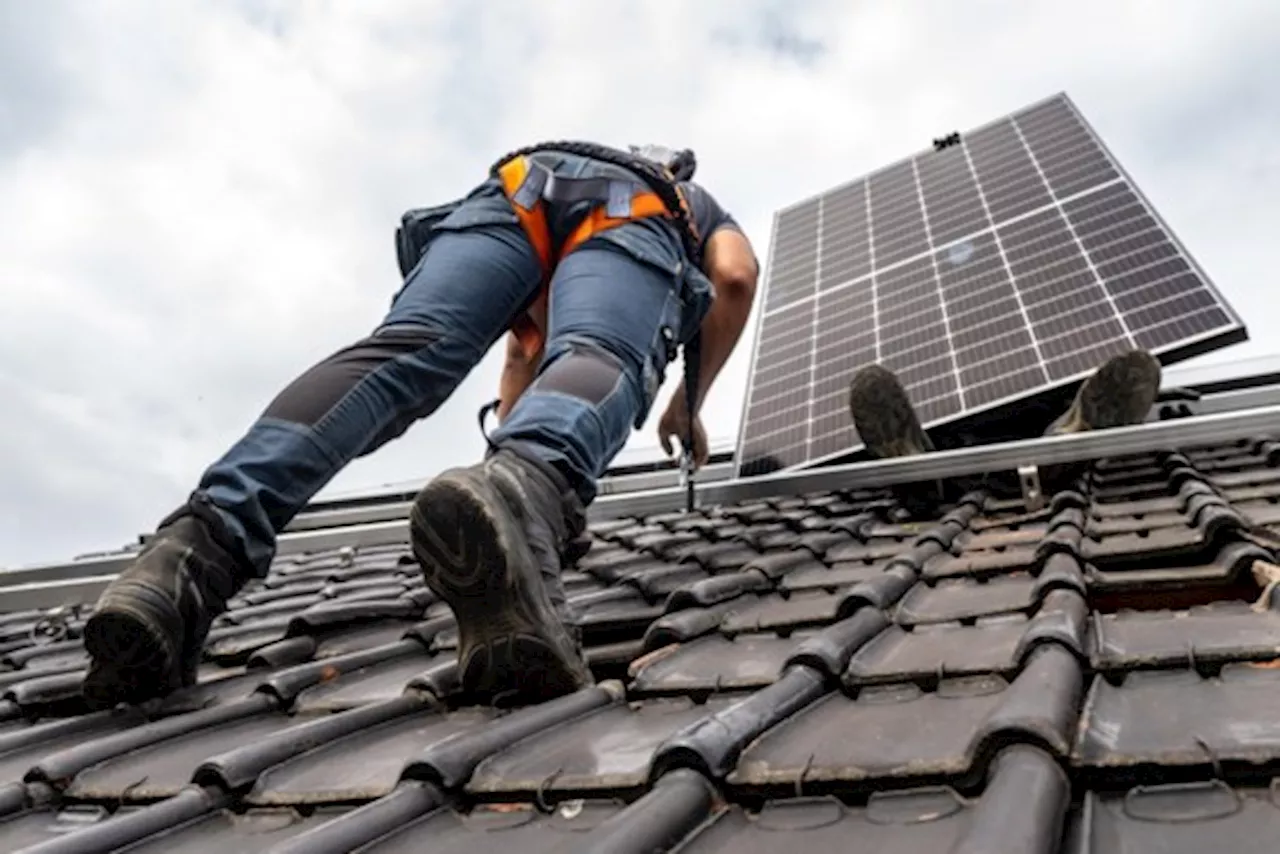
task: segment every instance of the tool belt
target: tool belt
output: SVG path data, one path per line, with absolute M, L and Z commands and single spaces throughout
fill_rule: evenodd
M 598 233 L 642 218 L 657 216 L 669 218 L 676 227 L 687 255 L 698 266 L 700 243 L 688 202 L 673 175 L 656 162 L 604 146 L 579 142 L 554 142 L 535 145 L 507 155 L 493 166 L 490 173 L 498 177 L 540 262 L 543 273 L 542 285 L 528 310 L 517 318 L 511 329 L 527 359 L 536 356 L 545 342 L 545 332 L 533 318 L 544 317 L 550 277 L 559 261 Z M 559 176 L 536 160 L 537 153 L 552 152 L 583 156 L 619 167 L 635 178 L 612 176 L 569 178 Z M 595 205 L 559 247 L 554 246 L 546 215 L 545 202 L 568 204 L 591 202 Z
M 503 157 L 490 170 L 498 178 L 542 266 L 542 282 L 532 303 L 511 327 L 526 356 L 531 358 L 542 349 L 545 333 L 531 316 L 544 316 L 550 278 L 559 260 L 598 233 L 651 215 L 669 218 L 679 234 L 686 254 L 695 267 L 701 265 L 700 242 L 687 199 L 669 170 L 653 160 L 598 144 L 581 142 L 549 142 L 524 148 Z M 431 240 L 433 228 L 461 205 L 461 200 L 437 206 L 406 211 L 394 236 L 401 275 L 407 278 Z M 536 153 L 553 152 L 586 157 L 622 168 L 630 177 L 603 176 L 579 178 L 560 177 L 535 160 Z M 595 205 L 559 247 L 553 246 L 545 208 L 546 202 L 570 204 L 590 201 Z

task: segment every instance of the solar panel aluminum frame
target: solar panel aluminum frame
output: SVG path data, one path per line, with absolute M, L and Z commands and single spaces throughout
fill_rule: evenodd
M 1167 365 L 1247 339 L 1246 325 L 1205 272 L 1202 266 L 1178 237 L 1066 93 L 1057 93 L 971 130 L 961 140 L 961 150 L 965 151 L 970 175 L 982 200 L 988 226 L 970 235 L 935 244 L 929 235 L 924 249 L 907 256 L 887 268 L 891 270 L 925 259 L 934 259 L 957 239 L 990 234 L 999 249 L 995 236 L 1003 228 L 1050 210 L 1057 210 L 1097 282 L 1106 282 L 1093 268 L 1093 262 L 1066 213 L 1067 204 L 1116 186 L 1126 188 L 1140 207 L 1140 213 L 1150 218 L 1180 258 L 1199 281 L 1195 292 L 1206 291 L 1228 319 L 1228 324 L 1150 349 Z M 989 211 L 980 177 L 967 147 L 970 136 L 1057 101 L 1064 105 L 1115 176 L 1066 196 L 1058 197 L 1018 124 L 1013 124 L 1022 148 L 1032 155 L 1031 162 L 1048 193 L 1049 203 L 1011 217 L 999 218 Z M 907 163 L 913 163 L 917 193 L 924 192 L 915 158 L 935 152 L 927 148 L 861 177 L 838 185 L 779 209 L 774 215 L 754 339 L 748 382 L 742 405 L 735 457 L 739 478 L 752 460 L 746 453 L 750 425 L 748 415 L 756 388 L 766 316 L 811 300 L 815 305 L 809 333 L 810 359 L 807 371 L 808 398 L 804 408 L 805 431 L 804 458 L 799 462 L 783 464 L 778 470 L 791 471 L 847 460 L 864 447 L 856 441 L 835 452 L 812 456 L 818 366 L 815 359 L 819 344 L 817 299 L 881 276 L 872 254 L 868 272 L 824 292 L 821 288 L 822 240 L 822 206 L 818 210 L 814 294 L 777 305 L 769 306 L 774 261 L 780 221 L 791 212 L 864 182 L 869 195 L 871 178 Z M 1051 397 L 1071 388 L 1095 369 L 1091 367 L 1054 379 L 1046 374 L 1047 383 L 934 418 L 923 418 L 925 429 L 958 427 L 1031 399 Z M 1123 324 L 1127 315 L 1113 306 L 1113 316 Z M 876 362 L 884 358 L 877 329 Z M 929 228 L 927 207 L 921 198 L 920 213 Z M 1017 293 L 1017 282 L 1007 269 L 1010 287 Z M 948 354 L 954 359 L 955 349 L 948 340 Z M 874 254 L 874 238 L 868 237 L 869 249 Z M 945 300 L 939 298 L 939 306 L 945 314 Z M 964 384 L 957 382 L 958 394 L 964 390 Z M 868 202 L 867 215 L 870 221 L 872 209 Z M 1033 348 L 1041 343 L 1032 336 Z M 1107 301 L 1115 302 L 1104 289 Z M 875 300 L 876 284 L 870 288 Z

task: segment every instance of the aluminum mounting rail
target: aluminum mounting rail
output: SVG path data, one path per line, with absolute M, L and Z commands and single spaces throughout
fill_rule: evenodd
M 1022 466 L 1055 464 L 1280 435 L 1280 403 L 1241 411 L 1220 412 L 1088 433 L 1047 437 L 937 452 L 914 457 L 856 463 L 837 467 L 776 473 L 755 478 L 699 484 L 696 489 L 697 505 L 708 506 L 827 490 L 892 485 L 989 472 L 1012 471 Z M 81 595 L 73 601 L 86 601 L 129 561 L 130 555 L 120 554 L 18 569 L 0 573 L 0 610 L 9 610 L 6 589 L 26 607 L 65 604 L 72 589 Z M 277 542 L 280 556 L 347 546 L 354 547 L 408 542 L 407 522 L 402 517 L 282 534 Z M 595 520 L 682 510 L 686 490 L 674 487 L 599 497 L 588 513 Z
M 937 452 L 910 457 L 862 462 L 827 468 L 775 473 L 758 477 L 698 486 L 696 493 L 698 506 L 711 506 L 757 499 L 838 489 L 873 487 L 1011 470 L 1027 465 L 1051 465 L 1280 434 L 1280 404 L 1240 411 L 1222 412 L 1084 433 L 1044 437 Z M 684 491 L 679 489 L 667 489 L 600 499 L 591 506 L 590 518 L 601 519 L 675 511 L 683 507 Z

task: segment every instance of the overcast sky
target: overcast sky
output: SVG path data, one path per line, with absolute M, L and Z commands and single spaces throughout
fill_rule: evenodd
M 773 210 L 913 152 L 944 132 L 971 127 L 1061 90 L 1068 93 L 1251 327 L 1254 340 L 1210 360 L 1273 352 L 1278 322 L 1273 246 L 1280 229 L 1280 4 L 1270 0 L 1102 0 L 1074 3 L 982 0 L 718 0 L 650 2 L 353 0 L 346 2 L 139 0 L 0 2 L 0 567 L 57 559 L 130 541 L 183 499 L 205 465 L 226 448 L 295 373 L 372 329 L 399 283 L 390 236 L 402 210 L 462 195 L 501 152 L 542 138 L 591 138 L 616 145 L 651 140 L 695 147 L 703 182 L 741 219 L 764 258 Z M 492 354 L 433 420 L 339 475 L 331 492 L 420 477 L 478 457 L 475 409 L 494 394 L 498 365 Z M 723 439 L 736 435 L 751 346 L 744 341 L 706 407 L 707 429 Z M 652 420 L 629 446 L 654 445 Z

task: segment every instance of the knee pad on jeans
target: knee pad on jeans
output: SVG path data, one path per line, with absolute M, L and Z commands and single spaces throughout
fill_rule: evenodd
M 578 398 L 594 405 L 600 404 L 612 393 L 624 376 L 624 368 L 619 358 L 599 347 L 575 342 L 546 365 L 532 385 L 533 389 L 553 392 Z

